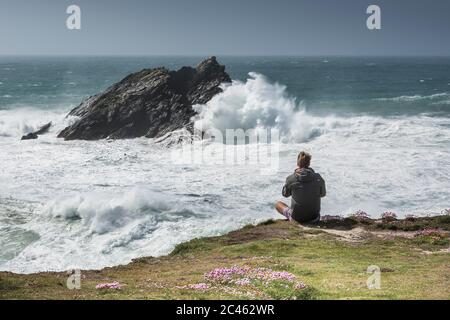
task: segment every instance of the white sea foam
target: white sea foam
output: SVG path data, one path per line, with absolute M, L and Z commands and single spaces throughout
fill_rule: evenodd
M 105 192 L 98 192 L 86 194 L 77 194 L 72 197 L 62 197 L 51 201 L 44 207 L 44 212 L 54 217 L 60 217 L 68 219 L 78 218 L 93 232 L 101 234 L 113 231 L 126 225 L 148 214 L 156 214 L 169 211 L 169 199 L 165 199 L 159 194 L 142 190 L 136 188 L 124 194 L 109 194 Z
M 50 130 L 53 132 L 60 130 L 65 126 L 76 120 L 72 117 L 66 118 L 66 110 L 43 110 L 27 107 L 21 107 L 10 110 L 0 110 L 0 136 L 5 137 L 18 138 L 27 133 L 35 131 L 48 122 L 52 122 L 53 126 Z

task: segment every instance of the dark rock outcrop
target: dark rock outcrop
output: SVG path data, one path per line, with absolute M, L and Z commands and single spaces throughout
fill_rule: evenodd
M 192 106 L 196 104 L 204 104 L 221 91 L 219 84 L 232 81 L 225 71 L 225 67 L 219 64 L 214 56 L 198 64 L 197 68 L 184 67 L 177 71 L 170 71 L 164 68 L 146 69 L 128 76 L 102 93 L 87 99 L 68 114 L 81 118 L 70 126 L 64 129 L 58 136 L 67 140 L 95 140 L 107 138 L 114 139 L 132 138 L 145 136 L 151 138 L 163 136 L 169 132 L 189 126 L 195 113 Z
M 52 122 L 49 122 L 38 129 L 37 131 L 29 133 L 26 135 L 22 136 L 21 140 L 27 140 L 38 139 L 38 136 L 43 134 L 47 133 L 50 128 L 52 124 Z

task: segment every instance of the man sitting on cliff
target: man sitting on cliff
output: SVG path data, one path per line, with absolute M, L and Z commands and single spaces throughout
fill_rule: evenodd
M 284 197 L 288 197 L 292 196 L 291 203 L 291 207 L 280 201 L 276 203 L 276 208 L 278 212 L 284 216 L 290 221 L 294 220 L 300 223 L 315 223 L 320 220 L 321 200 L 326 194 L 325 180 L 310 167 L 311 155 L 302 151 L 299 155 L 297 161 L 297 167 L 294 173 L 287 177 L 285 186 L 283 187 L 282 194 Z

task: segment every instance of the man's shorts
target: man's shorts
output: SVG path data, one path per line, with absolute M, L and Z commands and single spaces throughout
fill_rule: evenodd
M 294 220 L 292 218 L 292 216 L 293 210 L 289 207 L 285 207 L 283 210 L 282 214 L 290 221 Z
M 283 216 L 284 216 L 290 221 L 294 221 L 294 219 L 292 217 L 293 211 L 294 210 L 289 207 L 287 207 L 283 209 Z M 310 223 L 318 223 L 320 220 L 320 215 L 315 219 L 314 220 L 307 222 Z

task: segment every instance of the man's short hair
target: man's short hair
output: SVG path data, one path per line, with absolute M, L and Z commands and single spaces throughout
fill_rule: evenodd
M 308 153 L 304 151 L 303 151 L 299 153 L 297 161 L 297 165 L 301 168 L 309 168 L 312 156 Z

